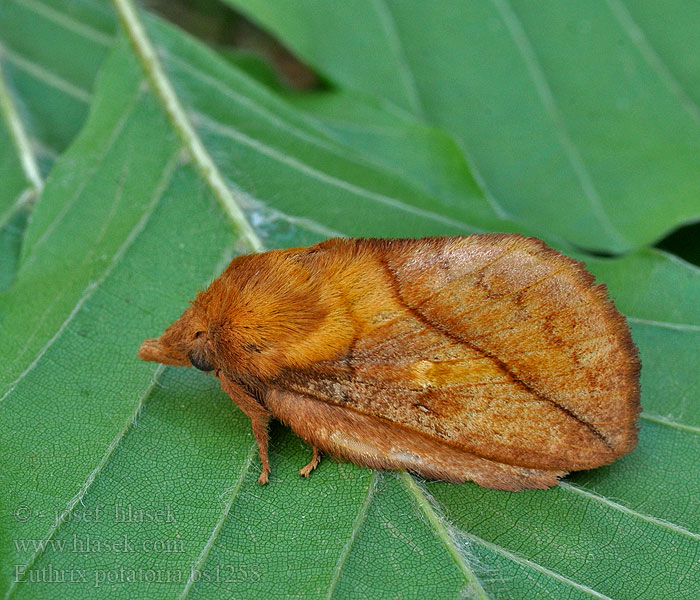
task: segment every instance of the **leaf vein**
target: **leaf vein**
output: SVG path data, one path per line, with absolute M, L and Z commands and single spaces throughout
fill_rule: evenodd
M 483 588 L 475 574 L 459 550 L 451 533 L 436 511 L 427 492 L 422 489 L 407 471 L 401 471 L 399 477 L 406 489 L 413 497 L 421 511 L 425 516 L 453 560 L 462 573 L 474 596 L 480 600 L 488 600 L 489 596 Z
M 15 4 L 22 6 L 34 13 L 42 16 L 55 24 L 70 30 L 88 39 L 106 47 L 112 43 L 112 37 L 84 23 L 78 21 L 68 16 L 41 2 L 34 0 L 13 0 Z
M 499 545 L 489 542 L 470 533 L 460 532 L 464 537 L 470 541 L 487 549 L 517 564 L 539 572 L 558 581 L 600 600 L 613 600 L 613 599 L 585 585 L 579 583 L 567 577 L 545 567 L 507 550 Z
M 677 422 L 665 417 L 644 412 L 639 416 L 643 419 L 660 425 L 677 429 L 700 435 L 700 427 Z
M 0 45 L 0 57 L 4 57 L 18 68 L 23 71 L 49 86 L 59 90 L 79 101 L 85 104 L 89 104 L 91 99 L 91 92 L 80 87 L 54 73 L 47 70 L 42 66 L 8 49 L 6 46 Z
M 19 271 L 26 269 L 33 261 L 36 255 L 36 250 L 44 244 L 56 227 L 63 219 L 70 210 L 81 195 L 85 188 L 91 176 L 96 172 L 98 167 L 105 159 L 114 146 L 124 130 L 126 125 L 143 93 L 140 85 L 137 91 L 114 127 L 106 144 L 94 166 L 89 169 L 89 175 L 85 177 L 77 189 L 68 202 L 65 202 L 63 206 L 42 234 L 33 245 L 31 250 L 32 252 L 20 266 Z
M 555 131 L 585 195 L 588 199 L 590 205 L 600 224 L 607 233 L 618 242 L 625 243 L 625 240 L 619 230 L 614 227 L 606 211 L 591 175 L 580 153 L 568 131 L 541 64 L 523 26 L 507 0 L 492 0 L 520 52 L 542 104 L 552 123 Z
M 627 320 L 638 324 L 669 329 L 675 330 L 696 332 L 700 332 L 700 325 L 677 323 L 663 321 L 651 320 L 637 317 L 627 316 Z
M 596 502 L 607 505 L 614 509 L 657 526 L 662 527 L 680 535 L 696 540 L 700 540 L 700 533 L 696 533 L 676 524 L 636 511 L 614 501 L 590 491 L 560 480 L 559 485 L 562 489 L 571 491 L 576 494 L 582 495 Z
M 358 532 L 365 521 L 369 507 L 373 499 L 378 478 L 378 472 L 372 469 L 366 496 L 357 514 L 349 536 L 344 546 L 341 551 L 331 579 L 326 597 L 329 600 L 333 597 L 344 566 L 350 553 Z
M 411 104 L 415 112 L 421 117 L 425 117 L 425 111 L 420 96 L 415 76 L 410 67 L 392 14 L 387 5 L 383 0 L 375 0 L 373 4 L 386 35 L 386 39 L 394 54 L 399 68 L 399 74 L 403 83 Z
M 131 0 L 113 0 L 136 54 L 163 107 L 192 158 L 201 176 L 205 180 L 231 220 L 235 228 L 251 249 L 257 252 L 263 249 L 262 243 L 247 220 L 238 202 L 225 182 L 218 168 L 192 126 L 182 105 L 157 56 L 156 52 L 147 34 Z
M 169 182 L 177 163 L 178 152 L 171 159 L 164 171 L 163 176 L 156 189 L 152 200 L 137 223 L 117 250 L 109 264 L 101 276 L 96 280 L 89 283 L 86 287 L 72 310 L 53 335 L 40 350 L 32 361 L 9 386 L 5 393 L 0 398 L 0 402 L 4 401 L 16 388 L 27 375 L 32 372 L 42 358 L 62 334 L 84 305 L 107 278 L 123 257 L 127 250 L 138 236 L 145 228 Z
M 341 142 L 337 145 L 329 142 L 331 140 L 336 141 L 332 134 L 322 122 L 315 118 L 309 113 L 304 113 L 303 117 L 322 137 L 310 134 L 286 120 L 282 119 L 266 107 L 247 96 L 232 89 L 210 75 L 200 70 L 185 60 L 162 49 L 159 49 L 159 54 L 169 61 L 178 65 L 195 79 L 216 90 L 226 97 L 240 104 L 263 118 L 270 124 L 292 135 L 342 157 L 356 159 L 351 153 L 346 151 Z
M 608 5 L 623 29 L 644 59 L 656 73 L 664 84 L 680 101 L 684 109 L 691 117 L 695 121 L 700 125 L 700 108 L 687 93 L 682 85 L 650 43 L 642 28 L 634 19 L 621 0 L 606 0 Z
M 321 171 L 303 162 L 296 158 L 283 153 L 252 138 L 230 126 L 214 121 L 202 113 L 193 113 L 198 121 L 203 123 L 221 135 L 237 141 L 273 159 L 283 163 L 319 181 L 392 207 L 405 212 L 438 222 L 463 231 L 483 231 L 465 223 L 428 210 L 416 207 L 389 196 L 371 191 Z
M 218 537 L 229 514 L 235 500 L 239 494 L 251 465 L 257 449 L 257 443 L 253 443 L 251 446 L 238 478 L 230 490 L 229 497 L 225 504 L 214 528 L 197 559 L 193 564 L 186 585 L 177 600 L 185 600 L 194 584 L 199 578 L 199 574 L 209 555 Z
M 121 441 L 133 425 L 146 399 L 157 385 L 158 379 L 165 369 L 165 365 L 159 365 L 154 371 L 151 381 L 140 397 L 133 412 L 126 422 L 124 426 L 108 446 L 106 452 L 81 486 L 78 492 L 68 503 L 64 510 L 51 527 L 39 547 L 27 562 L 26 572 L 29 572 L 48 546 L 48 542 L 53 538 L 63 523 L 65 523 L 72 514 L 76 506 L 81 503 L 88 490 L 100 474 Z M 25 580 L 13 578 L 5 596 L 5 600 L 11 598 L 18 584 Z

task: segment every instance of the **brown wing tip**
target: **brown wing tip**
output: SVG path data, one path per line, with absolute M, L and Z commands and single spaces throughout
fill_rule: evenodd
M 610 326 L 618 341 L 625 360 L 621 366 L 625 369 L 624 381 L 620 389 L 627 411 L 626 419 L 627 425 L 623 432 L 611 440 L 613 448 L 609 462 L 633 450 L 637 444 L 639 427 L 637 423 L 641 408 L 640 400 L 641 390 L 640 384 L 641 366 L 638 349 L 633 341 L 629 325 L 626 318 L 617 308 L 605 283 L 595 283 L 595 277 L 582 261 L 569 257 L 550 247 L 542 240 L 517 234 L 504 234 L 516 238 L 516 243 L 522 243 L 524 248 L 531 248 L 535 253 L 553 258 L 572 267 L 571 272 L 585 288 L 591 290 L 600 301 L 606 321 Z
M 610 444 L 610 452 L 603 463 L 610 462 L 634 449 L 637 443 L 639 429 L 637 422 L 641 411 L 640 398 L 640 383 L 641 363 L 638 350 L 632 339 L 631 333 L 626 317 L 618 311 L 605 284 L 595 282 L 595 276 L 588 270 L 583 262 L 565 255 L 549 246 L 541 239 L 520 234 L 506 233 L 486 233 L 466 237 L 501 245 L 505 244 L 514 249 L 520 249 L 533 256 L 568 266 L 568 271 L 581 288 L 589 290 L 598 301 L 598 305 L 602 310 L 602 316 L 616 340 L 622 357 L 619 361 L 619 368 L 624 370 L 618 390 L 621 407 L 620 415 L 623 425 L 607 440 Z
M 540 261 L 560 268 L 567 273 L 571 281 L 580 292 L 590 298 L 597 317 L 610 337 L 614 349 L 609 358 L 610 372 L 614 378 L 610 391 L 609 404 L 604 426 L 600 433 L 603 442 L 595 455 L 581 461 L 579 468 L 588 468 L 608 463 L 629 452 L 636 446 L 638 434 L 637 422 L 640 411 L 640 379 L 641 362 L 626 319 L 617 309 L 604 284 L 595 282 L 595 276 L 589 272 L 583 262 L 569 257 L 550 247 L 540 239 L 512 233 L 487 233 L 452 237 L 429 237 L 418 240 L 397 239 L 393 240 L 366 240 L 373 246 L 385 249 L 391 247 L 400 250 L 405 246 L 412 247 L 418 241 L 437 249 L 446 244 L 460 246 L 491 246 L 510 251 L 520 251 Z

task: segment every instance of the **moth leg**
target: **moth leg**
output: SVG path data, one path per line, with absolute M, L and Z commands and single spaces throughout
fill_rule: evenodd
M 308 478 L 309 474 L 317 467 L 321 460 L 322 454 L 318 447 L 313 446 L 313 456 L 310 462 L 305 466 L 299 470 L 299 474 L 304 477 Z
M 268 427 L 271 416 L 270 412 L 262 406 L 246 392 L 244 388 L 239 385 L 226 376 L 221 370 L 217 370 L 216 375 L 220 382 L 223 390 L 230 396 L 233 401 L 251 420 L 252 431 L 257 442 L 262 466 L 262 472 L 258 480 L 258 484 L 263 485 L 268 483 L 270 470 L 268 458 L 268 444 L 269 438 Z
M 253 432 L 257 442 L 262 465 L 262 472 L 258 479 L 258 484 L 263 485 L 267 484 L 269 480 L 269 473 L 271 472 L 268 460 L 268 439 L 269 441 L 268 426 L 270 418 L 269 416 L 265 418 L 259 417 L 251 417 L 251 423 Z

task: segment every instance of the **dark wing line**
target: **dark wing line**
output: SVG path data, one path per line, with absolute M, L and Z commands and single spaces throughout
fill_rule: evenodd
M 477 346 L 470 341 L 450 331 L 438 323 L 433 322 L 430 318 L 416 308 L 412 307 L 406 302 L 401 293 L 397 277 L 393 270 L 381 254 L 377 253 L 377 258 L 388 276 L 391 288 L 400 304 L 427 327 L 437 331 L 455 342 L 463 344 L 477 351 L 490 358 L 517 384 L 543 401 L 549 402 L 559 410 L 582 425 L 605 444 L 613 452 L 613 446 L 602 433 L 593 425 L 583 419 L 571 410 L 545 395 L 517 376 L 500 358 Z
M 570 266 L 566 265 L 558 269 L 551 272 L 543 277 L 532 282 L 522 287 L 493 299 L 491 302 L 484 303 L 469 311 L 462 314 L 463 317 L 470 316 L 492 306 L 496 305 L 504 300 L 524 291 L 536 286 L 567 270 Z M 465 274 L 450 282 L 451 283 L 432 294 L 426 299 L 421 300 L 413 309 L 418 311 L 429 300 L 434 298 L 439 294 L 451 289 L 454 285 L 461 282 L 469 276 L 479 272 L 483 273 L 484 269 L 497 261 L 495 260 L 475 270 Z
M 538 285 L 566 270 L 569 266 L 565 266 L 549 273 L 545 276 L 522 287 L 500 296 L 487 303 L 482 304 L 473 310 L 462 314 L 466 317 L 499 303 L 500 302 L 515 295 Z

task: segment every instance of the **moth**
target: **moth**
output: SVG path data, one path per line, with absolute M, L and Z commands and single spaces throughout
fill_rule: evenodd
M 597 284 L 582 264 L 555 251 L 536 238 L 507 234 L 412 239 L 333 239 L 311 246 L 237 257 L 159 338 L 145 339 L 138 354 L 144 360 L 214 372 L 224 390 L 250 419 L 262 463 L 260 485 L 269 481 L 268 424 L 272 417 L 286 424 L 313 448 L 313 459 L 299 471 L 305 477 L 319 464 L 322 453 L 377 469 L 408 469 L 427 478 L 460 482 L 471 480 L 484 487 L 512 491 L 553 486 L 567 472 L 602 466 L 631 451 L 636 446 L 640 364 L 625 318 L 616 310 L 603 285 Z

